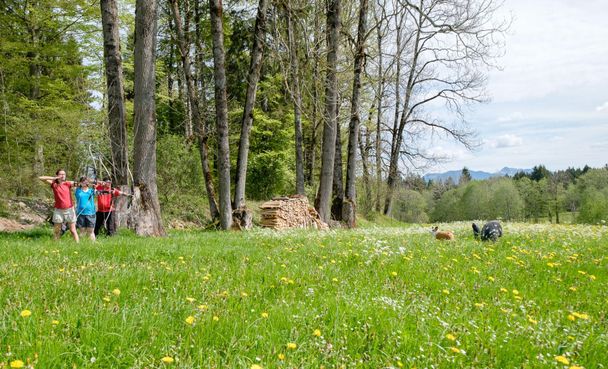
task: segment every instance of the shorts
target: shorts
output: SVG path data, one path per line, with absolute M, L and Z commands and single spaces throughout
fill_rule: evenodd
M 55 208 L 53 214 L 52 219 L 53 223 L 57 224 L 66 223 L 75 223 L 76 221 L 76 217 L 73 206 L 72 208 L 64 209 L 59 209 Z
M 95 226 L 96 220 L 96 216 L 95 214 L 91 215 L 84 215 L 82 214 L 78 216 L 77 221 L 77 227 L 80 228 L 94 228 Z

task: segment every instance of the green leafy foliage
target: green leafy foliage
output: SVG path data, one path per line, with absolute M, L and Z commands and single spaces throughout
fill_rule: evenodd
M 99 123 L 99 116 L 92 111 L 89 89 L 91 85 L 93 68 L 84 62 L 84 58 L 99 50 L 99 45 L 93 48 L 94 38 L 90 32 L 94 27 L 87 21 L 99 17 L 99 8 L 84 1 L 45 0 L 36 2 L 35 6 L 30 2 L 10 1 L 3 3 L 3 10 L 0 14 L 0 98 L 3 128 L 0 132 L 0 169 L 9 181 L 0 181 L 1 191 L 19 195 L 31 195 L 39 190 L 32 177 L 52 174 L 60 167 L 68 170 L 68 176 L 75 175 L 79 168 L 82 151 L 82 132 Z
M 580 196 L 580 211 L 578 221 L 586 223 L 604 223 L 608 222 L 608 168 L 592 169 L 579 178 L 576 188 Z
M 251 144 L 250 148 L 246 190 L 249 197 L 260 200 L 270 198 L 276 195 L 290 194 L 294 191 L 295 175 L 294 167 L 293 132 L 292 124 L 293 118 L 287 116 L 285 121 L 270 118 L 261 111 L 255 109 L 254 123 L 251 134 Z
M 157 166 L 158 178 L 157 182 L 159 197 L 163 214 L 167 220 L 179 219 L 201 224 L 205 223 L 209 218 L 207 201 L 199 155 L 197 146 L 186 143 L 182 136 L 166 134 L 159 138 L 157 149 Z

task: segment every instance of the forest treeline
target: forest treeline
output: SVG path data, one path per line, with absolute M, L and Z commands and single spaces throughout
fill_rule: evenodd
M 472 180 L 468 169 L 464 168 L 457 183 L 451 179 L 436 182 L 426 181 L 421 176 L 411 176 L 404 178 L 393 215 L 398 219 L 407 222 L 444 222 L 464 220 L 497 219 L 512 221 L 565 223 L 575 222 L 597 224 L 605 224 L 608 219 L 608 166 L 601 168 L 591 168 L 587 166 L 581 169 L 570 168 L 551 172 L 543 165 L 533 167 L 531 173 L 520 172 L 511 177 L 495 177 L 484 180 Z
M 25 0 L 4 0 L 0 7 L 0 191 L 7 196 L 48 196 L 50 192 L 33 178 L 64 168 L 72 180 L 82 175 L 111 177 L 115 184 L 130 187 L 136 194 L 131 211 L 137 213 L 131 226 L 140 234 L 164 234 L 161 213 L 202 222 L 211 220 L 228 229 L 236 213 L 247 210 L 247 199 L 264 200 L 280 194 L 306 194 L 324 220 L 335 219 L 354 225 L 356 213 L 383 213 L 402 219 L 415 219 L 411 209 L 420 208 L 419 219 L 453 219 L 448 210 L 438 215 L 449 193 L 457 197 L 495 185 L 494 181 L 445 188 L 439 197 L 436 183 L 416 192 L 425 199 L 425 207 L 418 207 L 407 174 L 442 160 L 427 149 L 431 137 L 457 141 L 466 147 L 474 146 L 474 128 L 467 124 L 466 113 L 471 105 L 486 102 L 485 75 L 504 51 L 503 37 L 510 20 L 499 17 L 500 3 L 494 0 L 315 0 L 201 1 L 187 0 Z M 517 190 L 525 204 L 523 187 L 550 188 L 541 181 L 528 186 L 523 178 Z M 507 218 L 535 218 L 519 208 Z M 577 207 L 582 221 L 584 204 L 582 191 Z M 548 214 L 548 205 L 537 213 Z

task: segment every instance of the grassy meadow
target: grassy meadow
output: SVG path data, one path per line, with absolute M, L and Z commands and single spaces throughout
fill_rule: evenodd
M 164 239 L 143 239 L 127 233 L 93 242 L 74 243 L 67 235 L 59 242 L 52 242 L 50 228 L 19 234 L 0 234 L 0 368 L 328 368 L 601 368 L 608 364 L 608 226 L 504 224 L 505 236 L 495 244 L 474 241 L 468 223 L 453 223 L 441 228 L 455 230 L 457 241 L 441 243 L 432 239 L 428 227 L 410 226 L 327 231 L 177 232 Z

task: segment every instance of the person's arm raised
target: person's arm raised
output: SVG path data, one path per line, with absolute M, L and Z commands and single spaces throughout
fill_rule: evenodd
M 58 179 L 60 177 L 54 176 L 42 176 L 38 177 L 38 179 L 49 184 L 50 184 L 54 183 L 52 182 Z
M 132 196 L 132 195 L 125 192 L 121 191 L 117 189 L 115 189 L 116 193 L 120 196 L 130 196 L 128 197 Z

